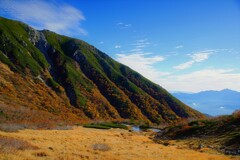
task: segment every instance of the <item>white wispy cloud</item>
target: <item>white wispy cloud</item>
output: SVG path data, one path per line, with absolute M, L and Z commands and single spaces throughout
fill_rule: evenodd
M 117 25 L 123 25 L 123 23 L 122 22 L 118 22 Z
M 195 53 L 189 56 L 196 62 L 201 62 L 209 58 L 210 55 L 214 53 L 214 50 L 205 50 L 207 51 L 203 51 Z
M 173 74 L 163 78 L 156 80 L 155 79 L 155 83 L 161 84 L 162 86 L 171 91 L 176 91 L 176 90 L 180 91 L 193 92 L 197 92 L 205 90 L 220 90 L 228 88 L 231 89 L 240 91 L 240 73 L 236 71 L 238 70 L 232 69 L 202 69 L 204 70 L 199 70 L 184 74 L 178 75 L 173 75 Z
M 121 54 L 117 54 L 116 60 L 128 66 L 141 74 L 152 81 L 162 86 L 168 90 L 171 91 L 199 92 L 205 90 L 221 90 L 227 88 L 240 91 L 240 74 L 239 69 L 229 68 L 231 69 L 211 68 L 203 69 L 185 73 L 181 74 L 174 72 L 162 72 L 160 67 L 159 69 L 155 64 L 161 64 L 161 62 L 166 60 L 166 58 L 162 56 L 153 56 L 153 54 L 144 52 L 143 50 L 138 51 L 134 50 L 128 54 L 125 53 Z M 198 52 L 187 55 L 191 60 L 184 63 L 179 66 L 179 69 L 184 69 L 190 67 L 195 63 L 200 63 L 208 59 L 210 55 L 218 51 L 215 50 L 206 50 Z
M 146 38 L 142 39 L 137 40 L 137 42 L 142 43 L 144 43 L 148 41 L 148 39 Z
M 121 48 L 121 45 L 115 45 L 115 47 L 113 48 L 117 49 Z
M 104 44 L 104 41 L 100 41 L 99 44 Z
M 147 45 L 140 44 L 134 47 L 139 48 L 145 48 L 146 46 Z
M 76 8 L 72 6 L 66 4 L 53 1 L 39 0 L 0 0 L 0 6 L 1 12 L 7 14 L 15 19 L 22 21 L 29 24 L 38 29 L 48 29 L 55 32 L 72 36 L 75 35 L 85 35 L 88 33 L 81 27 L 81 23 L 85 18 L 82 12 Z
M 130 45 L 132 45 L 136 48 L 133 49 L 141 49 L 146 47 L 150 45 L 151 43 L 147 40 L 149 39 L 144 38 L 146 39 L 142 39 L 136 40 L 136 42 Z
M 146 54 L 142 53 L 136 53 L 132 54 L 117 54 L 117 56 L 116 60 L 128 66 L 134 70 L 138 72 L 144 76 L 151 80 L 155 80 L 160 78 L 160 77 L 168 75 L 170 73 L 165 72 L 161 72 L 154 68 L 154 64 L 165 60 L 166 59 L 162 56 L 149 56 L 149 55 L 147 52 Z
M 192 66 L 194 62 L 195 63 L 196 62 L 192 60 L 187 62 L 186 62 L 173 67 L 174 69 L 181 70 L 186 69 Z
M 136 43 L 131 44 L 133 45 L 149 45 L 151 43 L 147 40 L 149 39 L 144 38 L 146 39 L 142 39 L 136 40 Z
M 119 22 L 115 25 L 117 25 L 119 29 L 124 29 L 129 28 L 133 25 L 132 24 L 120 22 Z
M 147 38 L 143 38 L 145 39 L 139 39 L 134 42 L 135 43 L 129 44 L 134 47 L 128 51 L 121 54 L 116 54 L 116 60 L 128 66 L 134 70 L 138 72 L 147 78 L 151 80 L 155 80 L 158 79 L 163 76 L 169 75 L 169 73 L 167 72 L 162 72 L 157 70 L 154 66 L 154 64 L 161 62 L 165 60 L 165 57 L 163 56 L 157 55 L 159 56 L 155 56 L 150 52 L 143 50 L 151 44 Z
M 142 50 L 141 48 L 135 48 L 130 50 L 132 52 L 138 52 Z
M 131 27 L 133 25 L 129 24 L 125 24 L 124 27 Z
M 183 45 L 178 45 L 174 48 L 176 49 L 180 49 L 183 48 Z
M 206 50 L 198 52 L 197 52 L 193 54 L 188 54 L 188 56 L 192 59 L 188 61 L 178 65 L 172 67 L 175 69 L 180 70 L 181 70 L 189 68 L 195 63 L 198 63 L 208 59 L 210 55 L 214 53 L 215 52 L 217 51 L 214 50 Z

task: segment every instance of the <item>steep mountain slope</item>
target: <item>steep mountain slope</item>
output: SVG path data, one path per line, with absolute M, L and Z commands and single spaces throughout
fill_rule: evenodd
M 235 111 L 235 110 L 240 109 L 240 103 L 239 98 L 240 100 L 240 92 L 235 91 L 227 89 L 223 89 L 225 90 L 217 91 L 205 91 L 197 93 L 173 93 L 174 97 L 175 96 L 185 103 L 190 106 L 196 107 L 197 108 L 204 113 L 210 114 L 211 115 L 230 114 Z
M 55 122 L 61 122 L 63 121 L 71 123 L 76 123 L 82 120 L 87 120 L 87 118 L 82 111 L 75 108 L 76 107 L 71 106 L 67 97 L 64 93 L 59 94 L 52 90 L 43 83 L 40 79 L 21 75 L 22 74 L 12 72 L 4 63 L 0 63 L 0 122 L 3 123 L 7 122 L 16 123 L 22 123 L 33 124 L 35 123 L 39 125 L 50 125 Z
M 181 118 L 186 118 L 190 117 L 197 118 L 205 117 L 200 113 L 192 109 L 184 104 L 174 97 L 161 87 L 151 82 L 136 72 L 125 66 L 115 61 L 104 53 L 92 46 L 80 40 L 60 35 L 47 30 L 38 31 L 23 23 L 2 18 L 0 18 L 0 59 L 1 63 L 8 66 L 14 74 L 18 74 L 19 78 L 15 77 L 16 82 L 21 77 L 26 77 L 29 81 L 39 79 L 38 82 L 32 81 L 32 83 L 44 86 L 42 90 L 38 88 L 42 92 L 46 92 L 45 88 L 55 92 L 56 97 L 46 99 L 49 101 L 54 101 L 58 99 L 68 105 L 57 104 L 55 108 L 66 108 L 76 110 L 77 117 L 96 119 L 111 119 L 128 118 L 150 122 L 158 123 L 165 122 L 173 122 Z M 6 95 L 4 85 L 0 85 L 1 100 L 12 99 Z M 34 106 L 41 110 L 47 110 L 54 107 L 47 105 L 43 105 L 33 102 Z M 4 81 L 13 81 L 10 75 Z M 25 101 L 25 92 L 19 99 Z M 14 87 L 24 86 L 24 84 L 13 84 Z M 11 90 L 8 94 L 14 94 L 16 91 Z M 43 94 L 38 96 L 44 97 L 48 95 Z M 31 83 L 26 80 L 25 83 Z

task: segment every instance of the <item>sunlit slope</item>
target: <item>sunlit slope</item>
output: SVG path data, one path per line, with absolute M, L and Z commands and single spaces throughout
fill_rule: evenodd
M 123 118 L 141 120 L 147 122 L 161 123 L 162 122 L 173 122 L 181 118 L 203 118 L 202 114 L 187 106 L 170 94 L 160 86 L 153 83 L 128 67 L 117 62 L 101 51 L 83 41 L 57 34 L 48 30 L 38 31 L 21 22 L 9 20 L 4 18 L 0 18 L 0 61 L 9 67 L 13 72 L 30 79 L 39 79 L 40 83 L 55 93 L 61 99 L 62 95 L 70 102 L 69 106 L 78 110 L 83 114 L 82 118 L 87 117 L 91 119 L 116 119 Z M 7 98 L 4 92 L 4 88 L 0 85 L 1 97 Z M 48 104 L 41 107 L 36 106 L 41 109 L 48 109 Z M 16 87 L 23 84 L 12 84 Z M 25 99 L 25 92 L 21 98 Z M 11 75 L 8 80 L 12 80 Z

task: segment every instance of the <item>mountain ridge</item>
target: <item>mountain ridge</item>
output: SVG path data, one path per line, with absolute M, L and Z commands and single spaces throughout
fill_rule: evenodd
M 218 115 L 218 113 L 223 114 L 230 114 L 236 110 L 240 108 L 240 104 L 238 100 L 240 97 L 240 92 L 228 89 L 222 89 L 224 90 L 216 91 L 212 90 L 197 92 L 199 93 L 180 93 L 182 92 L 175 93 L 171 93 L 175 96 L 187 104 L 191 106 L 199 107 L 198 108 L 198 109 L 205 113 L 212 115 Z
M 226 89 L 216 90 L 203 90 L 198 92 L 194 92 L 180 91 L 171 91 L 169 92 L 173 94 L 177 93 L 181 93 L 194 94 L 204 92 L 211 92 L 209 91 L 216 92 L 225 91 L 236 92 L 240 92 L 240 91 L 232 90 L 234 89 L 224 88 Z
M 202 118 L 205 116 L 197 111 L 192 109 L 177 99 L 160 86 L 150 81 L 138 73 L 126 66 L 117 62 L 103 52 L 81 40 L 57 34 L 48 30 L 44 30 L 38 31 L 24 23 L 10 20 L 0 17 L 0 59 L 1 63 L 8 66 L 18 76 L 25 76 L 31 79 L 36 78 L 41 81 L 36 83 L 43 83 L 58 95 L 68 99 L 69 103 L 67 106 L 73 110 L 80 110 L 82 116 L 91 119 L 135 119 L 151 123 L 172 122 L 176 121 L 180 118 Z M 5 81 L 11 76 L 4 73 Z M 42 107 L 48 108 L 49 106 L 43 106 Z

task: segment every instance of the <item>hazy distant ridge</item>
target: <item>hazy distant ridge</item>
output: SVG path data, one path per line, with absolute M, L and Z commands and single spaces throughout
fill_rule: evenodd
M 213 90 L 199 92 L 197 93 L 192 93 L 174 92 L 172 93 L 173 95 L 188 105 L 193 107 L 194 108 L 199 110 L 204 113 L 210 114 L 211 115 L 230 114 L 235 110 L 240 109 L 240 92 L 228 89 L 223 89 L 225 90 L 217 91 L 211 91 Z

